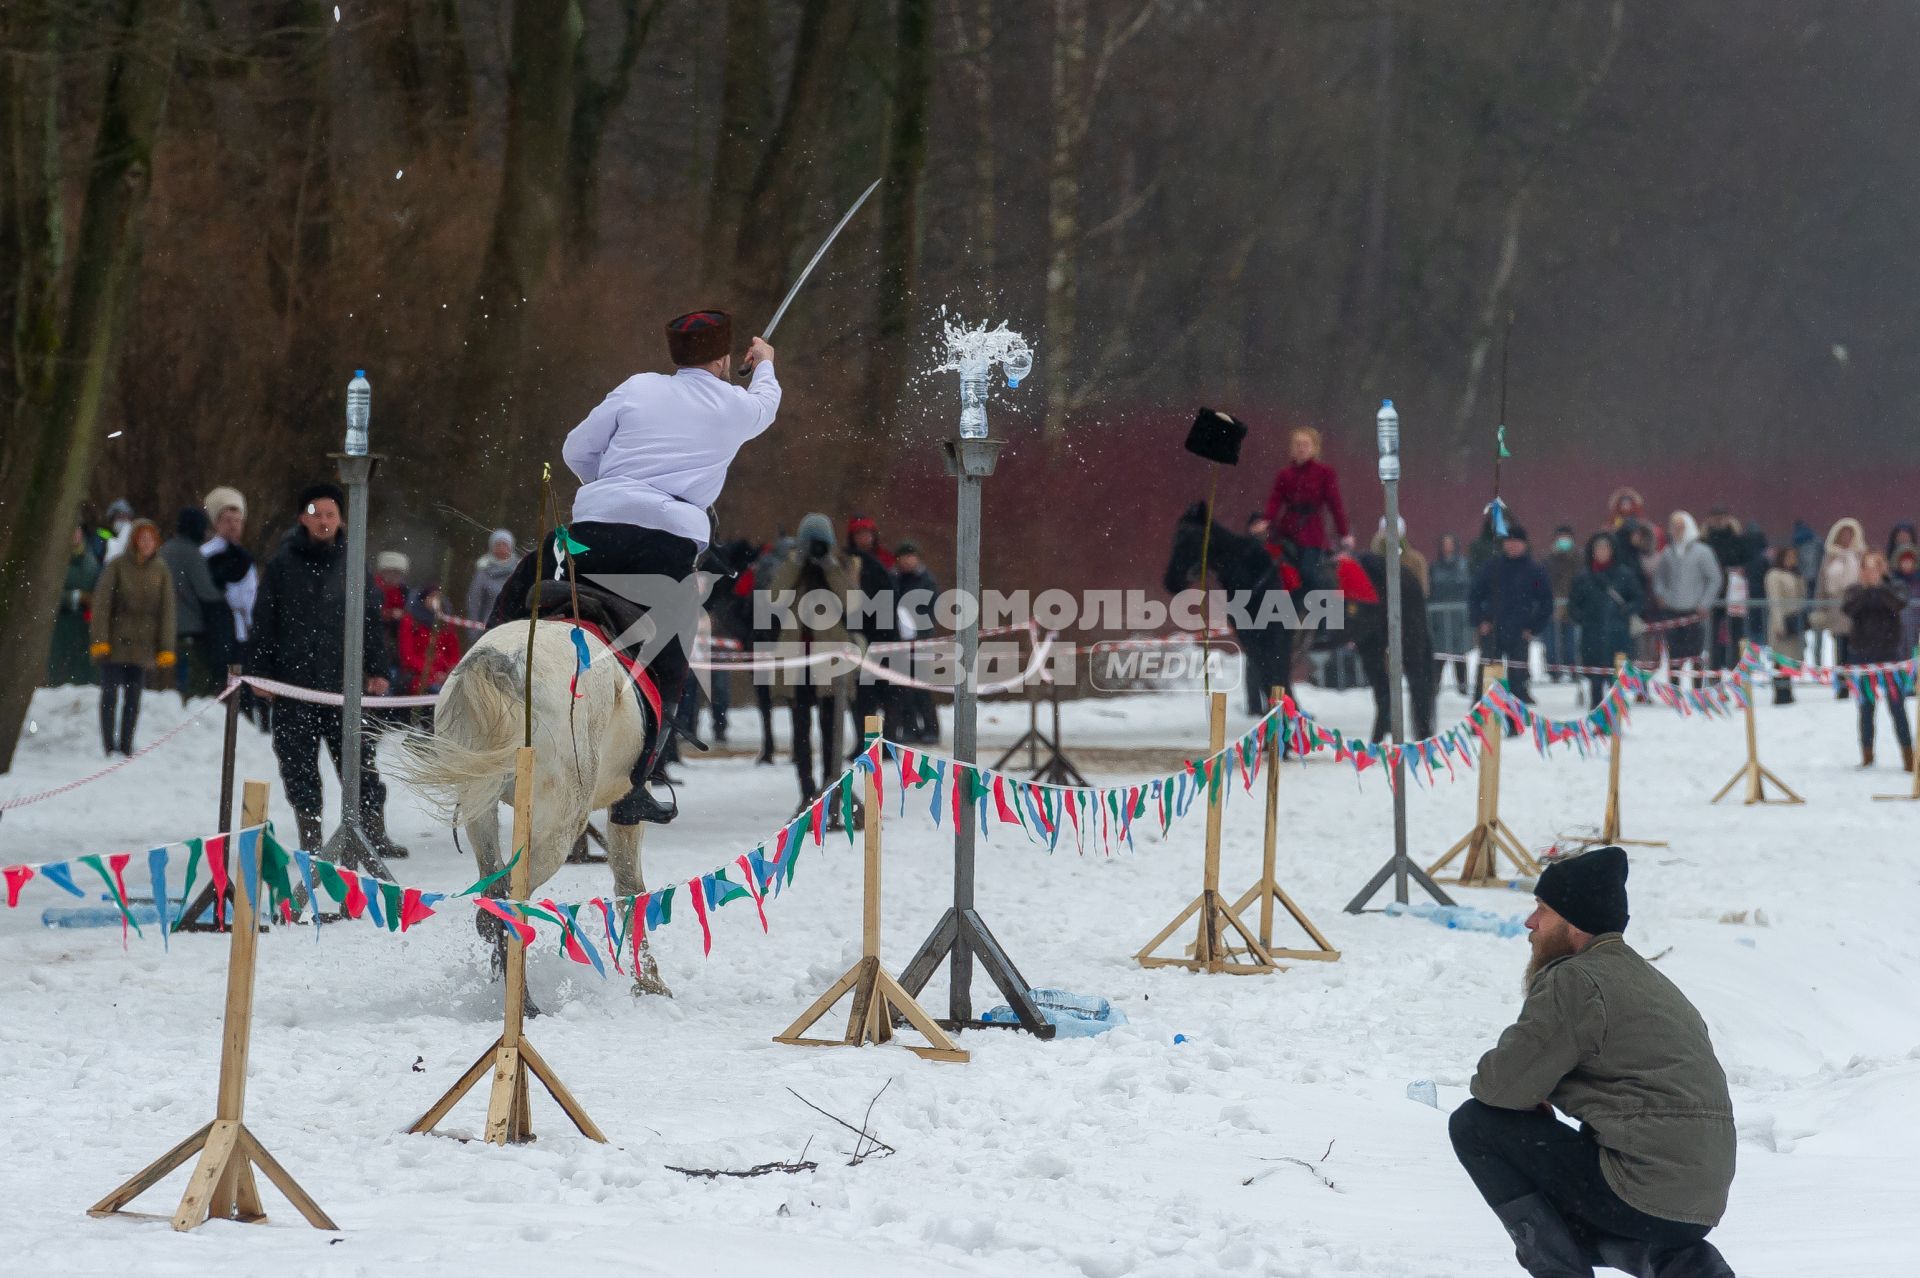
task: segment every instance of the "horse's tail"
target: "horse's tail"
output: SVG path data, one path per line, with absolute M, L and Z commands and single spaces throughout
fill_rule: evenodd
M 484 643 L 471 650 L 451 675 L 436 704 L 433 733 L 409 731 L 397 760 L 396 773 L 427 797 L 440 817 L 458 826 L 494 810 L 513 768 L 516 751 L 524 739 L 521 727 L 525 673 L 524 658 Z

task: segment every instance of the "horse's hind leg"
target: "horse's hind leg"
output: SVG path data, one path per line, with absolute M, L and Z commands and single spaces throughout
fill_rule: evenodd
M 612 870 L 616 896 L 623 898 L 637 897 L 646 891 L 639 861 L 644 826 L 610 823 L 607 828 L 608 861 Z M 634 995 L 649 994 L 671 997 L 671 992 L 662 979 L 649 942 L 643 938 L 639 944 L 633 988 Z M 632 926 L 642 926 L 637 920 Z

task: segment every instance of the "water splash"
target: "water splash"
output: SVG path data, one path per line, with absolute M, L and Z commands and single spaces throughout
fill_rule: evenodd
M 1011 388 L 1016 388 L 1033 369 L 1033 353 L 1024 336 L 1010 329 L 1004 320 L 991 328 L 985 323 L 970 328 L 959 316 L 949 318 L 943 306 L 941 313 L 946 360 L 934 368 L 934 372 L 959 371 L 962 406 L 960 433 L 963 438 L 985 438 L 988 433 L 985 407 L 993 366 L 1000 365 Z

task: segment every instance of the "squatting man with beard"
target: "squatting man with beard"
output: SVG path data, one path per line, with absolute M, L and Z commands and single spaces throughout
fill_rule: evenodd
M 1537 884 L 1524 1003 L 1518 1019 L 1480 1060 L 1471 1084 L 1472 1097 L 1451 1115 L 1450 1134 L 1458 1158 L 1515 1243 L 1517 1261 L 1534 1278 L 1592 1278 L 1596 1264 L 1646 1278 L 1730 1278 L 1733 1272 L 1705 1236 L 1724 1214 L 1735 1166 L 1735 1130 L 1726 1080 L 1701 1016 L 1677 987 L 1626 944 L 1628 861 L 1621 847 L 1607 846 L 1549 861 Z M 1579 1121 L 1577 1129 L 1559 1120 L 1556 1109 Z

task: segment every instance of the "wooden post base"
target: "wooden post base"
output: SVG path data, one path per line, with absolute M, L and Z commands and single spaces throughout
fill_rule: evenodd
M 1538 876 L 1542 870 L 1538 862 L 1498 816 L 1478 823 L 1427 869 L 1428 875 L 1435 875 L 1464 851 L 1466 855 L 1459 876 L 1447 881 L 1459 886 L 1501 886 L 1505 881 L 1497 873 L 1498 857 L 1504 854 L 1520 876 Z
M 259 1224 L 267 1221 L 253 1172 L 256 1165 L 313 1227 L 334 1232 L 338 1227 L 239 1120 L 220 1119 L 207 1124 L 89 1209 L 90 1217 L 107 1217 L 118 1213 L 197 1153 L 201 1155 L 172 1221 L 173 1229 L 185 1232 L 214 1218 Z
M 1236 908 L 1214 889 L 1205 889 L 1135 956 L 1142 967 L 1178 967 L 1217 974 L 1262 974 L 1278 970 L 1272 954 L 1241 918 Z M 1197 938 L 1188 957 L 1155 956 L 1154 951 L 1197 914 Z M 1239 937 L 1239 946 L 1230 945 L 1233 934 Z
M 604 1144 L 606 1137 L 524 1035 L 516 1044 L 509 1045 L 504 1036 L 496 1041 L 427 1112 L 407 1130 L 412 1134 L 429 1134 L 488 1072 L 493 1073 L 484 1139 L 493 1144 L 517 1144 L 535 1140 L 530 1119 L 528 1073 L 537 1078 L 583 1136 Z
M 1259 941 L 1271 959 L 1282 960 L 1338 961 L 1341 956 L 1295 902 L 1273 880 L 1261 880 L 1248 889 L 1230 908 L 1236 917 L 1244 915 L 1251 906 L 1262 905 L 1270 900 L 1284 909 L 1307 934 L 1317 948 L 1311 949 L 1280 948 L 1273 945 L 1271 929 L 1263 912 Z M 1245 953 L 1229 946 L 1228 954 Z
M 1750 757 L 1710 802 L 1716 804 L 1742 782 L 1746 782 L 1745 804 L 1802 804 L 1806 801 L 1756 759 Z M 1782 797 L 1768 796 L 1765 782 L 1771 782 L 1781 793 Z
M 857 1046 L 894 1042 L 894 1020 L 896 1013 L 927 1039 L 928 1046 L 897 1043 L 924 1059 L 964 1063 L 970 1059 L 968 1052 L 958 1047 L 948 1035 L 882 965 L 877 957 L 865 956 L 831 986 L 790 1026 L 772 1041 L 795 1046 Z M 847 1030 L 842 1039 L 805 1038 L 805 1032 L 826 1015 L 850 990 L 853 995 Z

